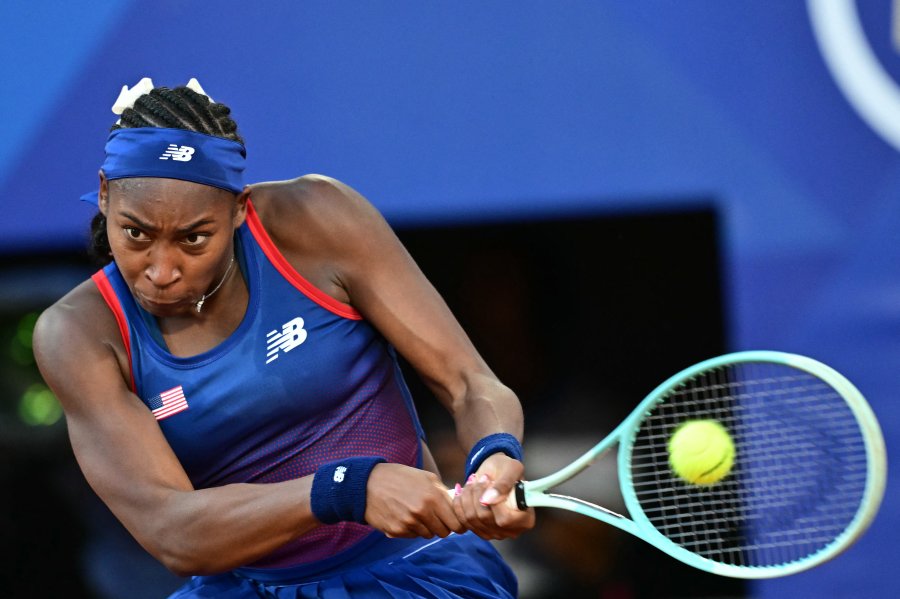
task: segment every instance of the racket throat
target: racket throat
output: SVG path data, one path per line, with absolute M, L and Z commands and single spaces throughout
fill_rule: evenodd
M 541 493 L 543 497 L 551 498 L 565 502 L 577 504 L 594 510 L 598 510 L 614 518 L 629 521 L 627 517 L 611 510 L 588 501 L 574 497 L 555 493 Z M 556 503 L 550 503 L 548 504 L 539 504 L 557 507 L 563 507 Z M 568 507 L 567 509 L 572 509 L 572 507 Z

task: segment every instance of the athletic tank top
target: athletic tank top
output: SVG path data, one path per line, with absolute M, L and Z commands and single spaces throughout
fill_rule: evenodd
M 288 264 L 269 238 L 251 204 L 246 221 L 236 233 L 236 254 L 250 294 L 245 317 L 232 335 L 215 348 L 190 358 L 169 354 L 154 318 L 137 304 L 114 262 L 92 277 L 117 320 L 130 358 L 133 390 L 154 413 L 165 436 L 197 489 L 236 483 L 270 483 L 298 478 L 315 472 L 320 465 L 343 457 L 377 455 L 391 462 L 421 467 L 421 428 L 391 345 L 353 308 L 317 290 Z M 351 522 L 319 527 L 250 566 L 261 568 L 287 567 L 339 556 L 358 557 L 352 548 L 374 532 L 370 527 Z

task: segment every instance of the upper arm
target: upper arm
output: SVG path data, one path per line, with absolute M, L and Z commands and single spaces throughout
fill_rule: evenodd
M 43 376 L 60 401 L 66 415 L 67 427 L 75 455 L 86 478 L 96 492 L 143 545 L 153 552 L 154 539 L 159 531 L 155 531 L 153 515 L 173 491 L 188 491 L 192 489 L 190 481 L 167 443 L 150 411 L 128 388 L 116 349 L 118 330 L 111 314 L 89 281 L 42 314 L 35 327 L 34 346 L 36 360 Z

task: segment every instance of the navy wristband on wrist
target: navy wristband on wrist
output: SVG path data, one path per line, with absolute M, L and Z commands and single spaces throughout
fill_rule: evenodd
M 522 461 L 522 447 L 517 438 L 510 434 L 506 433 L 496 433 L 485 437 L 478 441 L 472 448 L 467 458 L 465 475 L 466 479 L 477 471 L 486 458 L 496 453 L 501 452 L 516 460 Z
M 377 464 L 387 462 L 384 458 L 373 456 L 353 457 L 326 463 L 317 470 L 313 480 L 311 495 L 311 509 L 318 520 L 325 524 L 334 524 L 346 521 L 365 524 L 366 498 L 367 481 L 372 470 Z

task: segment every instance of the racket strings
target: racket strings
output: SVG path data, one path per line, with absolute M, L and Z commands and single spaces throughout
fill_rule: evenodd
M 819 378 L 782 364 L 746 363 L 712 369 L 682 383 L 651 410 L 633 441 L 631 473 L 633 488 L 644 515 L 666 538 L 710 560 L 741 566 L 772 566 L 800 560 L 824 549 L 850 525 L 858 510 L 865 490 L 867 461 L 863 438 L 852 412 L 838 392 Z M 677 425 L 691 419 L 715 419 L 730 432 L 736 446 L 734 466 L 729 475 L 712 486 L 690 485 L 672 474 L 668 461 L 668 441 Z

